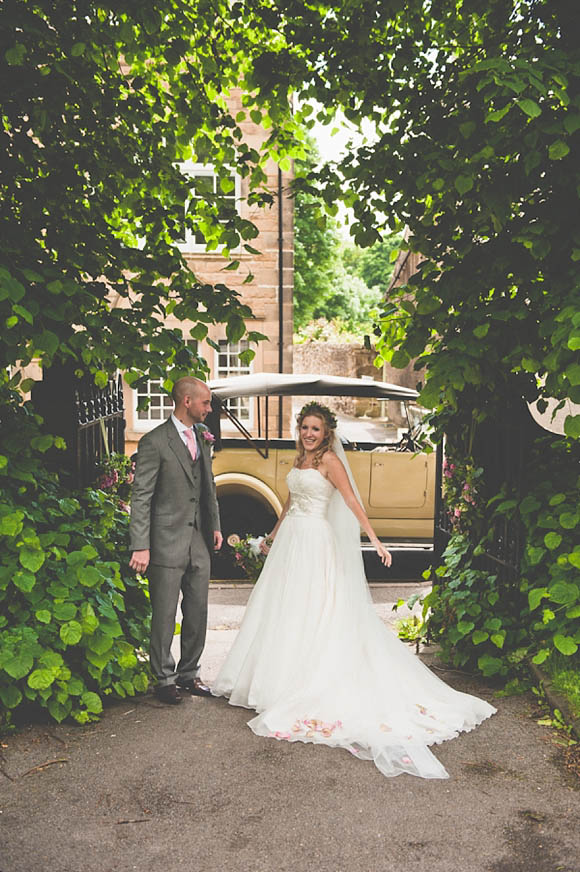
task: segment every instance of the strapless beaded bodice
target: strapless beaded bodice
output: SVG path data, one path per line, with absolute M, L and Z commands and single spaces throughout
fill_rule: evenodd
M 328 505 L 334 490 L 334 486 L 317 470 L 312 468 L 300 469 L 295 467 L 287 474 L 287 482 L 291 497 L 290 505 L 287 513 L 287 517 L 305 516 L 325 518 L 327 513 Z

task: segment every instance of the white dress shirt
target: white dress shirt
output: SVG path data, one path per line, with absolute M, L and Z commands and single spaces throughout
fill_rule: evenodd
M 183 442 L 189 450 L 189 445 L 187 439 L 185 435 L 185 431 L 189 429 L 192 433 L 196 446 L 196 457 L 198 456 L 199 450 L 199 445 L 198 441 L 195 427 L 189 428 L 184 424 L 172 413 L 171 415 L 171 419 L 177 430 Z

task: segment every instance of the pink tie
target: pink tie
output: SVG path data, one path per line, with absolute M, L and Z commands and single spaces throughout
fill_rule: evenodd
M 187 441 L 187 447 L 192 458 L 195 462 L 196 456 L 196 442 L 195 438 L 191 429 L 186 429 L 183 431 Z

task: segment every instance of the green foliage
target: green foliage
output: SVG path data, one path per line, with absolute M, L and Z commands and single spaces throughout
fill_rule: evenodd
M 5 2 L 0 9 L 0 75 L 4 88 L 0 232 L 0 368 L 40 358 L 46 367 L 56 358 L 79 360 L 78 371 L 92 372 L 98 385 L 116 368 L 129 372 L 133 384 L 144 373 L 173 380 L 186 372 L 203 374 L 208 366 L 185 348 L 181 329 L 164 327 L 165 316 L 207 324 L 222 322 L 238 339 L 251 312 L 224 282 L 212 286 L 192 273 L 177 245 L 186 229 L 203 233 L 209 250 L 221 250 L 226 270 L 236 265 L 229 253 L 256 238 L 256 225 L 240 217 L 227 197 L 233 171 L 242 178 L 251 207 L 271 206 L 274 197 L 266 187 L 265 161 L 270 157 L 288 169 L 290 152 L 300 154 L 299 129 L 287 106 L 261 111 L 253 96 L 249 59 L 268 44 L 267 34 L 258 35 L 252 10 L 218 1 L 210 11 L 206 2 L 179 3 L 172 0 L 109 4 L 91 0 L 79 5 L 66 0 L 44 3 Z M 214 166 L 219 180 L 218 191 L 191 198 L 191 184 L 179 168 L 186 159 Z M 244 143 L 240 124 L 249 115 L 270 130 L 260 151 Z M 244 89 L 243 109 L 233 118 L 223 96 L 237 87 Z
M 89 489 L 78 495 L 64 491 L 56 476 L 45 471 L 38 446 L 42 439 L 38 420 L 27 406 L 19 406 L 4 394 L 2 410 L 2 445 L 6 462 L 0 470 L 0 540 L 3 556 L 0 571 L 0 699 L 3 707 L 0 722 L 6 726 L 17 711 L 33 704 L 47 709 L 51 717 L 60 722 L 70 716 L 82 724 L 99 717 L 105 696 L 123 697 L 147 690 L 149 673 L 142 651 L 148 637 L 149 606 L 146 587 L 127 567 L 128 514 L 120 508 L 120 501 L 101 490 Z
M 548 726 L 559 732 L 559 737 L 554 740 L 555 744 L 559 744 L 565 747 L 571 747 L 578 744 L 577 740 L 572 737 L 573 728 L 571 724 L 567 723 L 560 709 L 556 708 L 552 710 L 545 693 L 544 687 L 541 685 L 538 687 L 532 687 L 532 691 L 536 698 L 537 703 L 542 715 L 537 721 L 538 725 Z
M 356 214 L 351 234 L 359 245 L 372 245 L 380 234 L 377 213 L 395 231 L 409 228 L 401 249 L 421 254 L 423 261 L 406 285 L 392 291 L 380 321 L 379 358 L 403 368 L 412 360 L 428 371 L 420 402 L 434 412 L 435 437 L 446 433 L 459 467 L 482 468 L 472 448 L 481 422 L 500 420 L 512 404 L 524 398 L 544 410 L 549 399 L 580 401 L 580 240 L 577 222 L 580 192 L 580 47 L 575 36 L 580 25 L 578 5 L 551 0 L 475 3 L 445 0 L 434 5 L 418 0 L 379 9 L 348 5 L 308 6 L 290 0 L 276 22 L 287 43 L 279 48 L 286 74 L 307 82 L 306 94 L 329 107 L 322 116 L 345 104 L 345 117 L 354 124 L 366 118 L 375 122 L 376 140 L 349 152 L 338 166 L 328 166 L 309 176 L 307 190 L 320 195 L 330 208 L 340 195 Z M 555 457 L 550 446 L 541 479 L 525 481 L 521 495 L 504 492 L 489 506 L 485 468 L 477 482 L 484 502 L 478 506 L 458 505 L 458 494 L 449 494 L 460 514 L 431 596 L 431 629 L 455 663 L 478 668 L 488 675 L 505 675 L 529 656 L 548 657 L 553 650 L 572 657 L 577 645 L 577 571 L 580 566 L 575 496 L 568 494 L 578 474 L 571 458 Z M 519 510 L 528 542 L 521 589 L 499 583 L 480 561 L 496 521 Z M 580 416 L 569 414 L 564 425 L 569 448 L 580 436 Z M 563 492 L 566 509 L 556 514 L 548 500 Z M 568 487 L 555 484 L 559 475 L 567 477 Z
M 528 660 L 547 666 L 563 657 L 573 660 L 580 648 L 580 555 L 578 502 L 580 446 L 572 440 L 555 440 L 541 439 L 530 457 L 526 493 L 515 499 L 505 491 L 493 497 L 483 511 L 473 514 L 466 525 L 460 517 L 443 556 L 442 565 L 435 570 L 433 591 L 425 598 L 425 609 L 430 609 L 428 624 L 431 635 L 441 643 L 445 656 L 456 664 L 479 668 L 486 675 L 507 676 Z M 501 583 L 495 575 L 480 567 L 497 522 L 506 516 L 520 518 L 526 545 L 522 558 L 520 582 L 516 585 Z M 452 475 L 446 491 L 447 509 L 453 519 L 455 502 L 462 494 L 461 488 L 453 485 L 453 477 L 461 468 L 449 462 L 444 470 Z
M 557 652 L 566 657 L 576 655 L 580 647 L 580 515 L 578 504 L 580 446 L 574 440 L 563 440 L 553 444 L 540 442 L 532 459 L 530 490 L 518 507 L 526 532 L 526 548 L 523 556 L 521 590 L 527 596 L 530 615 L 530 632 L 534 647 L 534 662 L 540 664 L 550 660 Z
M 478 558 L 482 551 L 481 544 L 477 555 L 468 534 L 454 532 L 443 555 L 443 564 L 436 569 L 432 591 L 424 598 L 424 615 L 429 611 L 428 627 L 431 637 L 441 645 L 443 656 L 457 666 L 479 670 L 486 676 L 506 677 L 523 661 L 528 652 L 528 640 L 525 618 L 525 598 L 517 588 L 500 586 L 496 575 L 478 568 Z
M 402 640 L 408 642 L 414 642 L 418 643 L 424 636 L 425 625 L 420 617 L 416 615 L 412 615 L 408 617 L 399 619 L 395 623 L 398 637 Z
M 373 314 L 377 309 L 388 286 L 393 269 L 390 252 L 397 249 L 401 237 L 391 235 L 366 250 L 340 240 L 336 220 L 325 213 L 325 209 L 334 215 L 334 210 L 330 204 L 325 204 L 323 197 L 308 187 L 308 181 L 314 174 L 321 157 L 313 140 L 307 137 L 307 157 L 296 162 L 297 190 L 295 198 L 294 228 L 294 323 L 296 332 L 300 335 L 311 322 L 322 319 L 339 324 L 342 331 L 354 334 L 360 342 L 373 328 Z
M 569 658 L 558 653 L 552 655 L 544 668 L 550 678 L 554 691 L 564 695 L 568 701 L 572 715 L 574 719 L 580 719 L 580 657 L 576 655 Z
M 386 360 L 401 351 L 429 369 L 421 403 L 439 412 L 439 425 L 443 430 L 466 401 L 478 420 L 499 414 L 508 393 L 542 403 L 548 398 L 580 400 L 577 382 L 580 272 L 575 252 L 578 247 L 577 226 L 568 218 L 578 210 L 578 129 L 580 125 L 580 52 L 564 33 L 568 13 L 562 4 L 519 4 L 515 15 L 511 3 L 490 3 L 488 15 L 472 12 L 462 3 L 472 29 L 470 41 L 452 46 L 459 33 L 449 21 L 438 23 L 450 39 L 430 71 L 425 63 L 412 87 L 422 91 L 421 103 L 410 93 L 401 96 L 402 112 L 381 144 L 396 151 L 396 158 L 386 160 L 386 178 L 398 193 L 400 206 L 395 208 L 410 230 L 407 246 L 425 258 L 417 273 L 390 300 L 396 308 L 384 316 L 381 352 Z M 577 435 L 577 423 L 571 415 L 565 425 L 570 436 Z
M 293 0 L 261 13 L 266 32 L 278 34 L 276 44 L 265 39 L 260 56 L 253 56 L 251 80 L 264 100 L 294 87 L 302 94 L 296 121 L 330 120 L 339 105 L 353 126 L 367 119 L 374 124 L 375 137 L 358 148 L 354 145 L 336 165 L 325 165 L 296 180 L 296 191 L 321 198 L 331 215 L 339 198 L 355 212 L 351 235 L 361 247 L 377 243 L 387 227 L 396 232 L 408 227 L 408 240 L 400 247 L 420 253 L 424 259 L 418 272 L 391 299 L 381 321 L 380 355 L 400 367 L 418 357 L 417 365 L 429 367 L 421 402 L 438 411 L 441 433 L 459 409 L 469 407 L 478 419 L 500 415 L 506 395 L 542 402 L 549 397 L 579 401 L 580 299 L 580 240 L 576 222 L 580 188 L 580 46 L 574 36 L 580 23 L 579 6 L 557 0 L 490 0 L 486 5 L 463 0 L 443 0 L 434 5 L 417 0 L 377 8 L 358 4 L 310 5 Z M 579 416 L 568 416 L 566 434 L 576 439 L 580 433 Z M 323 107 L 314 111 L 309 98 Z
M 325 318 L 319 318 L 310 322 L 301 328 L 294 335 L 294 344 L 303 344 L 307 342 L 328 342 L 334 344 L 360 344 L 364 338 L 359 331 L 351 332 L 345 323 L 336 318 L 330 321 Z
M 263 167 L 267 155 L 288 169 L 290 156 L 304 157 L 301 128 L 331 117 L 339 105 L 353 125 L 370 118 L 376 129 L 375 141 L 349 151 L 339 165 L 313 168 L 296 180 L 296 195 L 322 198 L 326 215 L 335 216 L 339 198 L 355 212 L 351 233 L 357 246 L 372 247 L 386 231 L 410 229 L 405 247 L 423 255 L 421 268 L 390 300 L 381 318 L 380 357 L 404 368 L 412 358 L 429 371 L 420 402 L 437 413 L 432 423 L 456 445 L 466 435 L 461 462 L 471 462 L 473 431 L 484 419 L 499 419 L 513 398 L 525 397 L 543 409 L 548 398 L 580 402 L 580 239 L 576 220 L 580 190 L 580 58 L 578 5 L 560 0 L 489 0 L 484 4 L 460 0 L 394 2 L 386 5 L 222 2 L 178 4 L 172 0 L 108 7 L 89 1 L 80 13 L 66 1 L 4 5 L 0 13 L 0 71 L 5 88 L 0 265 L 1 365 L 73 356 L 98 379 L 117 366 L 129 371 L 129 380 L 205 368 L 184 352 L 181 333 L 161 326 L 166 313 L 205 324 L 228 321 L 228 336 L 240 337 L 247 311 L 224 283 L 210 287 L 191 274 L 175 245 L 185 227 L 203 232 L 211 250 L 223 244 L 226 255 L 255 236 L 255 226 L 233 214 L 218 194 L 191 202 L 177 163 L 190 158 L 217 166 L 223 193 L 233 168 L 247 182 L 251 206 L 272 203 Z M 554 488 L 551 464 L 523 497 L 520 512 L 529 537 L 523 590 L 503 589 L 475 563 L 488 533 L 476 524 L 453 535 L 431 599 L 433 629 L 457 664 L 475 664 L 487 674 L 502 674 L 528 654 L 557 649 L 569 657 L 577 644 L 576 587 L 580 562 L 575 505 L 566 486 Z M 29 468 L 14 491 L 1 518 L 13 567 L 5 588 L 21 602 L 36 596 L 37 576 L 60 571 L 62 562 L 39 537 L 52 532 L 26 513 L 35 485 Z M 34 694 L 51 693 L 47 672 L 28 637 L 9 662 L 19 681 L 36 669 Z M 116 576 L 103 555 L 87 559 L 77 578 L 89 593 Z M 247 115 L 269 132 L 261 153 L 243 144 L 241 124 Z M 244 93 L 240 116 L 229 116 L 222 94 L 238 85 Z M 511 493 L 484 515 L 488 529 L 495 517 L 514 510 Z M 567 446 L 580 438 L 580 415 L 566 416 Z M 52 603 L 40 600 L 38 627 L 53 629 Z M 79 612 L 62 620 L 67 641 L 78 636 Z M 96 505 L 92 496 L 85 508 L 68 507 L 79 523 Z M 84 645 L 64 642 L 59 625 L 55 653 Z M 300 91 L 300 107 L 290 114 L 291 92 Z M 549 500 L 562 494 L 564 507 L 557 515 Z M 132 307 L 108 305 L 111 293 Z M 95 499 L 106 517 L 107 497 Z M 560 459 L 570 482 L 570 463 Z
M 362 250 L 360 256 L 355 263 L 355 273 L 360 276 L 369 288 L 379 288 L 382 297 L 386 294 L 390 283 L 394 268 L 394 260 L 402 242 L 401 234 L 394 233 L 375 243 L 369 248 Z
M 324 203 L 321 197 L 311 191 L 298 189 L 295 197 L 294 218 L 294 323 L 295 329 L 299 329 L 320 316 L 314 312 L 321 307 L 332 292 L 334 276 L 339 262 L 340 241 L 335 220 L 324 213 Z M 299 179 L 308 177 L 313 170 L 319 158 L 315 143 L 309 137 L 307 155 L 301 160 L 295 162 L 295 173 Z
M 381 301 L 381 291 L 377 288 L 369 288 L 360 276 L 352 274 L 344 268 L 343 264 L 339 260 L 334 276 L 331 291 L 324 300 L 318 302 L 312 312 L 313 319 L 324 318 L 340 323 L 343 330 L 356 334 L 361 342 L 364 336 L 371 332 L 373 325 L 373 315 L 377 310 Z M 344 253 L 343 247 L 340 254 Z

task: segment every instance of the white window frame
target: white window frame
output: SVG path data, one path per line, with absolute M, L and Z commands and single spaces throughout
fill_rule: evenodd
M 206 164 L 197 163 L 193 161 L 187 161 L 180 163 L 180 169 L 184 175 L 194 177 L 204 176 L 206 177 L 217 178 L 217 174 L 214 166 Z M 220 252 L 222 247 L 220 246 L 212 252 L 207 252 L 206 243 L 200 243 L 195 240 L 195 232 L 189 228 L 185 228 L 185 241 L 176 243 L 178 248 L 185 253 L 209 253 Z M 232 173 L 235 185 L 234 190 L 234 203 L 237 214 L 241 215 L 241 181 L 238 173 Z
M 169 414 L 166 418 L 163 415 L 158 418 L 152 419 L 153 418 L 140 419 L 139 416 L 144 411 L 148 416 L 154 407 L 150 404 L 147 410 L 138 410 L 138 403 L 139 399 L 145 392 L 132 388 L 133 402 L 133 430 L 137 432 L 147 432 L 165 422 L 173 410 L 173 402 L 170 395 L 162 389 L 161 394 L 162 399 L 160 408 L 163 409 L 169 408 Z M 157 382 L 161 385 L 161 379 L 148 380 L 146 395 L 151 398 L 150 387 L 152 381 Z
M 232 376 L 251 374 L 253 371 L 253 361 L 248 364 L 244 364 L 237 358 L 238 362 L 235 366 L 223 368 L 219 364 L 219 355 L 224 353 L 224 351 L 217 352 L 217 349 L 214 353 L 214 378 L 225 378 Z M 246 398 L 232 398 L 243 403 L 247 399 L 249 413 L 248 418 L 240 418 L 234 409 L 234 413 L 248 430 L 252 430 L 254 426 L 255 416 L 255 400 L 250 397 Z M 245 343 L 245 347 L 249 348 L 250 346 L 247 340 L 242 340 L 235 343 L 232 343 L 227 340 L 218 340 L 219 345 L 225 344 L 228 350 L 225 353 L 230 357 L 237 357 L 237 354 L 245 348 L 240 348 L 241 343 Z M 227 433 L 238 432 L 234 424 L 227 417 L 221 419 L 221 427 L 222 431 Z M 233 345 L 239 347 L 235 350 L 231 350 Z M 224 401 L 228 404 L 232 401 Z
M 160 408 L 163 410 L 169 408 L 169 415 L 153 419 L 151 418 L 140 419 L 138 415 L 144 411 L 149 415 L 152 408 L 151 402 L 147 410 L 138 410 L 138 406 L 139 396 L 146 395 L 151 397 L 150 388 L 152 382 L 161 384 L 162 379 L 150 379 L 147 383 L 147 392 L 132 387 L 133 411 L 133 431 L 141 433 L 148 432 L 163 423 L 169 418 L 174 406 L 171 396 L 162 389 L 160 393 L 162 399 Z M 185 342 L 196 351 L 198 350 L 198 340 L 190 339 Z

